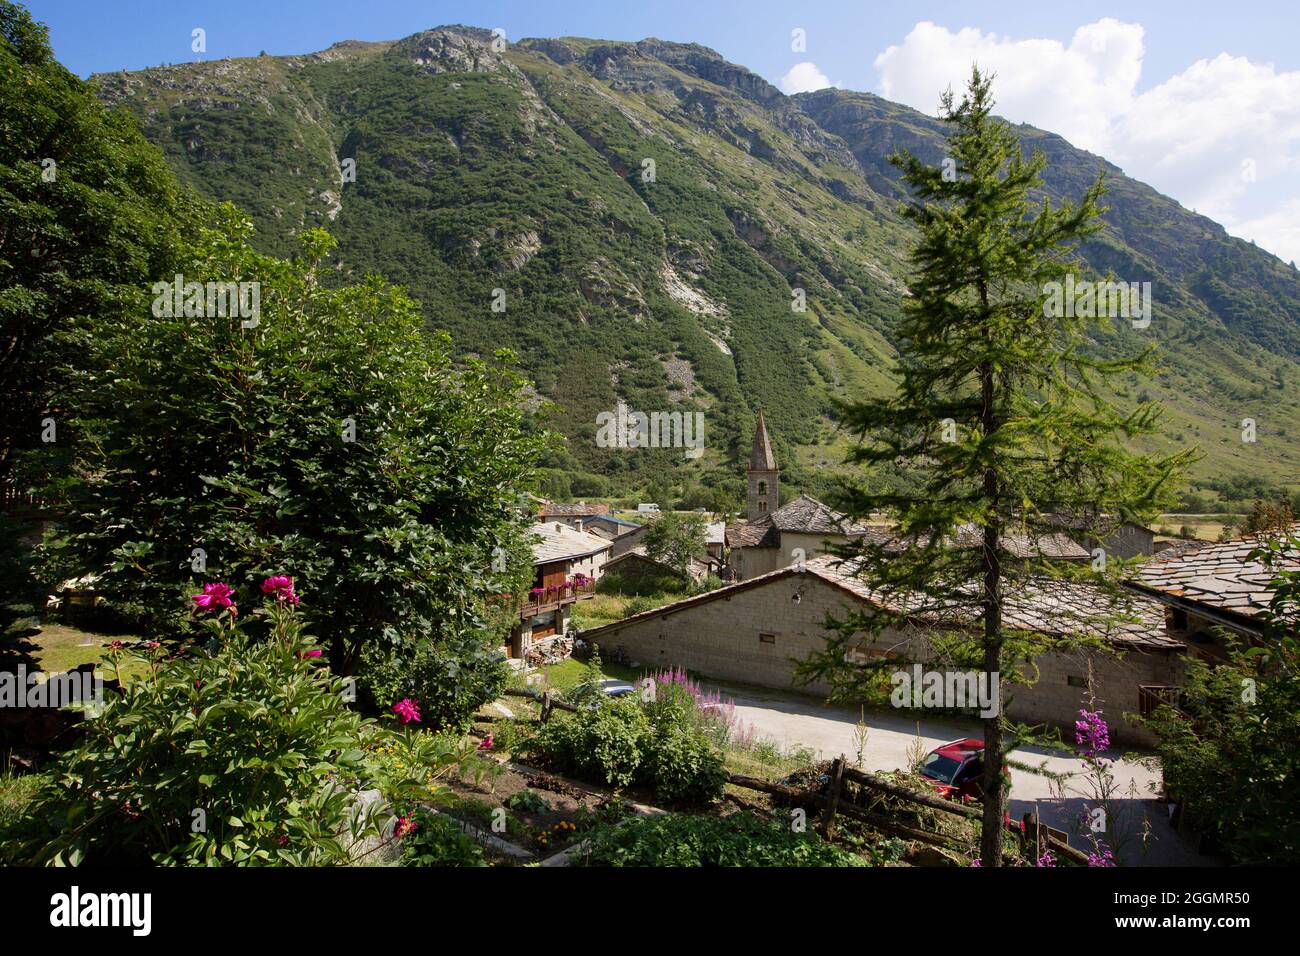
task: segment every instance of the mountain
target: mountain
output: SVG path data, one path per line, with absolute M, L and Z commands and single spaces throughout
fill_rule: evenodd
M 788 486 L 827 493 L 847 440 L 835 430 L 829 399 L 887 390 L 913 232 L 897 213 L 903 193 L 888 156 L 899 147 L 942 162 L 944 133 L 937 120 L 870 94 L 831 89 L 791 97 L 706 47 L 655 40 L 527 39 L 507 46 L 482 29 L 451 25 L 390 42 L 344 41 L 316 54 L 202 62 L 96 76 L 100 96 L 131 111 L 186 184 L 249 212 L 264 251 L 290 255 L 296 232 L 319 224 L 339 237 L 339 274 L 382 273 L 420 300 L 430 326 L 449 330 L 462 351 L 484 355 L 505 345 L 517 351 L 568 444 L 549 464 L 575 478 L 575 492 L 627 491 L 648 481 L 736 483 L 757 409 L 763 407 Z M 1195 475 L 1203 487 L 1300 481 L 1300 273 L 1056 135 L 1023 125 L 1014 128 L 1026 147 L 1046 152 L 1045 193 L 1054 200 L 1078 198 L 1100 170 L 1106 173 L 1109 229 L 1082 250 L 1090 266 L 1124 280 L 1152 282 L 1153 318 L 1146 331 L 1123 327 L 1094 344 L 1101 352 L 1159 343 L 1165 365 L 1158 380 L 1119 384 L 1120 402 L 1157 397 L 1170 407 L 1164 443 L 1198 442 L 1206 454 Z M 707 451 L 696 461 L 677 451 L 597 448 L 597 415 L 621 399 L 634 411 L 703 411 Z M 1257 420 L 1258 442 L 1240 440 L 1244 417 Z M 801 289 L 807 309 L 792 308 Z

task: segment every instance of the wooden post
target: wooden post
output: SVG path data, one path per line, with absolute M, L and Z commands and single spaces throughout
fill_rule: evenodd
M 822 818 L 822 828 L 824 837 L 829 840 L 833 835 L 833 825 L 842 787 L 845 759 L 842 755 L 834 761 L 831 773 L 831 786 Z
M 551 693 L 548 689 L 542 696 L 542 706 L 540 718 L 540 723 L 544 725 L 548 721 L 553 705 Z

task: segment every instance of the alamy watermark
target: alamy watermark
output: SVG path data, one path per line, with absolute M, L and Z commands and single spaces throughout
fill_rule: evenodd
M 918 663 L 909 670 L 895 671 L 891 676 L 891 682 L 894 686 L 890 699 L 892 705 L 897 708 L 974 709 L 985 719 L 999 714 L 1000 678 L 997 673 L 969 671 L 948 671 L 926 670 Z
M 186 282 L 182 274 L 176 274 L 173 282 L 159 281 L 152 286 L 154 298 L 151 311 L 155 317 L 238 317 L 245 321 L 240 324 L 247 329 L 256 328 L 260 321 L 260 281 Z
M 1043 285 L 1043 292 L 1047 297 L 1043 304 L 1043 315 L 1049 318 L 1073 317 L 1086 318 L 1121 318 L 1130 319 L 1135 330 L 1149 327 L 1151 319 L 1151 282 L 1094 282 L 1087 280 L 1076 282 L 1073 273 L 1066 273 L 1065 282 L 1048 282 Z
M 0 672 L 0 708 L 59 708 L 73 704 L 85 703 L 99 709 L 104 704 L 103 681 L 92 672 L 84 671 L 61 673 L 47 673 L 44 682 L 37 678 L 45 672 L 37 670 L 28 671 L 26 665 L 19 664 L 16 672 Z
M 642 412 L 630 411 L 623 402 L 619 402 L 614 412 L 599 412 L 596 419 L 597 426 L 596 443 L 599 448 L 685 448 L 684 458 L 695 459 L 702 455 L 704 447 L 704 412 L 652 412 L 648 415 Z

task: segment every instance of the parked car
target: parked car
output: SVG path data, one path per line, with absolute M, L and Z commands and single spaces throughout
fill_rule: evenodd
M 603 698 L 616 698 L 637 692 L 635 686 L 628 682 L 615 679 L 607 679 L 596 682 L 586 682 L 575 687 L 568 695 L 569 702 L 581 706 L 594 706 Z
M 926 777 L 941 796 L 957 800 L 981 800 L 983 795 L 982 784 L 984 743 L 981 739 L 966 738 L 941 745 L 930 752 L 916 769 L 922 776 Z

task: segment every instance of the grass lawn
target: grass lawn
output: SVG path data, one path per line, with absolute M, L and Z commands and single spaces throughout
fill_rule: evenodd
M 114 676 L 114 668 L 107 655 L 108 645 L 113 639 L 128 642 L 140 640 L 138 636 L 126 634 L 107 635 L 85 630 L 64 623 L 47 623 L 35 634 L 21 637 L 10 635 L 0 636 L 0 667 L 6 668 L 24 664 L 30 669 L 34 667 L 48 673 L 67 672 L 82 664 L 94 663 L 99 674 L 110 679 Z M 123 660 L 122 677 L 129 677 L 144 668 L 132 662 Z
M 1190 528 L 1195 537 L 1204 540 L 1217 541 L 1224 527 L 1223 516 L 1219 514 L 1193 515 L 1188 514 L 1163 514 L 1155 524 L 1157 529 L 1166 528 L 1177 532 L 1185 525 Z

